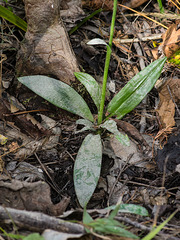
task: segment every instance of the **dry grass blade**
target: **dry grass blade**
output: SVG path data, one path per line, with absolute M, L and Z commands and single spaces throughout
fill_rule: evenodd
M 132 11 L 138 14 L 139 15 L 140 15 L 150 20 L 163 27 L 164 28 L 168 29 L 169 28 L 164 25 L 149 17 L 145 14 L 139 12 L 133 9 L 121 4 L 117 4 L 120 6 Z

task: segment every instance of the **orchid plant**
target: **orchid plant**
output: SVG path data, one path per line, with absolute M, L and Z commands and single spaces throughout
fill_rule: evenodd
M 108 72 L 110 60 L 117 6 L 117 0 L 114 0 L 114 5 L 111 26 L 109 44 L 101 39 L 94 39 L 89 42 L 89 44 L 102 44 L 106 45 L 107 49 L 103 81 L 103 86 L 101 87 L 93 77 L 86 73 L 80 72 L 75 73 L 76 78 L 85 86 L 97 108 L 98 121 L 93 115 L 84 99 L 70 86 L 56 79 L 41 75 L 18 77 L 19 81 L 37 94 L 53 104 L 57 106 L 81 117 L 76 123 L 84 126 L 79 132 L 86 131 L 90 132 L 85 138 L 78 152 L 74 166 L 74 184 L 77 197 L 80 204 L 83 208 L 88 203 L 97 185 L 100 176 L 102 157 L 102 142 L 101 135 L 104 130 L 114 135 L 118 139 L 121 144 L 129 145 L 130 143 L 128 136 L 121 134 L 117 128 L 116 123 L 112 118 L 114 116 L 118 119 L 122 119 L 125 115 L 134 109 L 143 99 L 153 87 L 160 75 L 167 57 L 161 58 L 153 62 L 132 78 L 114 97 L 105 107 L 105 101 Z

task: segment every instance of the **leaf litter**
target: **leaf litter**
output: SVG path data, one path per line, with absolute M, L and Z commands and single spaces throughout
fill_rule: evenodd
M 104 209 L 108 203 L 116 204 L 120 197 L 124 203 L 133 203 L 145 206 L 154 217 L 159 216 L 158 221 L 162 222 L 179 204 L 179 173 L 178 169 L 179 161 L 179 133 L 178 129 L 179 123 L 178 115 L 179 103 L 179 72 L 176 66 L 167 64 L 166 71 L 162 74 L 162 78 L 167 78 L 167 82 L 159 89 L 152 91 L 148 97 L 148 106 L 145 113 L 143 104 L 140 105 L 123 119 L 129 126 L 131 134 L 131 148 L 121 149 L 119 145 L 113 146 L 114 139 L 110 138 L 111 144 L 104 145 L 101 177 L 88 208 Z M 78 137 L 75 133 L 76 129 L 75 124 L 77 118 L 62 111 L 50 108 L 51 112 L 47 112 L 48 117 L 44 126 L 42 122 L 45 116 L 38 114 L 31 114 L 30 118 L 24 117 L 15 121 L 14 109 L 12 103 L 5 102 L 6 108 L 1 100 L 1 112 L 0 132 L 8 141 L 0 147 L 1 159 L 1 171 L 11 177 L 1 181 L 2 193 L 0 198 L 3 204 L 7 203 L 1 196 L 9 196 L 9 203 L 5 207 L 14 207 L 17 202 L 12 197 L 16 196 L 18 200 L 26 201 L 29 197 L 29 192 L 33 192 L 31 204 L 22 207 L 27 210 L 36 210 L 57 216 L 62 209 L 62 214 L 67 210 L 72 209 L 72 216 L 68 218 L 72 220 L 78 219 L 77 207 L 78 207 L 72 182 L 73 166 L 78 150 L 83 138 L 89 132 L 83 133 Z M 90 20 L 87 25 L 93 27 L 93 31 L 84 29 L 71 36 L 71 41 L 76 55 L 86 72 L 95 76 L 102 74 L 104 63 L 104 47 L 95 47 L 96 52 L 95 56 L 82 49 L 81 42 L 85 35 L 89 40 L 105 33 L 104 40 L 108 37 L 109 12 L 100 13 L 99 18 Z M 115 81 L 115 88 L 116 92 L 124 86 L 126 82 L 132 78 L 139 69 L 137 62 L 139 57 L 129 43 L 123 43 L 120 48 L 115 44 L 116 49 L 113 53 L 110 66 L 110 78 Z M 23 89 L 9 87 L 3 91 L 8 92 L 19 98 L 25 107 L 24 111 L 38 109 L 49 107 L 38 98 L 28 101 L 28 93 L 23 94 Z M 171 37 L 168 32 L 163 39 L 163 52 L 169 56 L 169 46 L 173 49 L 178 46 L 178 36 L 179 32 L 177 23 L 172 23 Z M 142 222 L 153 219 L 132 216 L 120 213 L 119 217 L 123 218 L 128 227 L 133 226 L 135 234 L 138 230 L 137 223 L 142 227 Z M 15 70 L 7 70 L 13 59 L 10 48 L 7 51 L 7 60 L 3 62 L 3 80 Z M 176 232 L 179 221 L 178 215 L 170 226 L 171 230 L 161 233 L 157 239 L 162 239 L 167 233 L 177 239 Z M 128 24 L 118 15 L 119 23 L 117 36 L 126 39 L 132 38 L 132 32 L 124 32 L 120 25 Z M 72 26 L 74 21 L 83 18 L 76 13 L 76 20 L 64 17 L 69 10 L 67 4 L 63 13 L 66 26 Z M 152 61 L 151 52 L 153 39 L 139 44 L 143 49 L 148 46 L 148 61 Z M 159 131 L 164 129 L 168 130 L 159 136 L 167 136 L 167 143 L 162 150 L 158 150 L 162 139 L 157 137 Z M 147 20 L 142 20 L 147 22 L 154 33 L 163 33 L 164 29 Z M 141 116 L 146 117 L 146 131 L 143 135 L 139 133 Z M 46 182 L 38 182 L 34 174 L 41 169 Z M 17 169 L 22 163 L 31 165 L 38 168 L 32 170 L 33 176 L 26 172 L 26 168 L 31 169 L 29 165 L 22 168 Z M 156 158 L 158 169 L 151 153 L 153 139 L 154 137 L 154 151 L 158 153 Z M 7 165 L 16 159 L 15 172 L 9 170 Z M 135 33 L 141 32 L 141 17 L 135 27 Z M 62 207 L 57 210 L 53 203 L 59 204 L 63 203 L 64 196 L 68 199 Z M 35 197 L 41 195 L 46 203 L 39 203 Z M 106 1 L 107 10 L 112 10 L 112 1 Z M 166 180 L 162 183 L 164 167 L 168 173 Z M 147 12 L 153 12 L 155 4 L 148 7 Z M 101 213 L 97 212 L 92 214 L 93 218 L 100 217 Z M 166 9 L 171 11 L 174 7 L 167 3 Z M 172 21 L 163 20 L 165 25 L 170 26 Z M 80 92 L 86 96 L 82 87 L 76 86 Z M 15 189 L 19 184 L 23 187 L 18 190 L 18 195 Z M 42 165 L 37 161 L 34 153 L 40 158 Z M 32 187 L 39 184 L 38 193 Z M 160 203 L 161 211 L 157 214 L 157 207 Z M 86 7 L 95 7 L 86 1 Z M 14 178 L 20 170 L 19 180 Z M 126 124 L 119 124 L 119 128 L 123 129 Z M 162 193 L 161 186 L 165 187 L 166 191 Z M 55 72 L 48 69 L 50 75 Z M 148 228 L 152 224 L 148 224 L 143 226 Z M 128 12 L 126 12 L 127 21 L 129 19 Z M 48 126 L 47 121 L 53 122 Z M 9 38 L 4 34 L 6 41 Z M 97 0 L 92 4 L 98 4 Z M 52 239 L 52 235 L 46 239 Z M 95 28 L 98 36 L 94 33 Z M 105 139 L 110 136 L 104 135 Z M 140 57 L 145 58 L 146 54 Z M 156 103 L 160 99 L 159 105 Z M 33 118 L 37 120 L 36 124 Z M 122 156 L 125 151 L 125 157 Z

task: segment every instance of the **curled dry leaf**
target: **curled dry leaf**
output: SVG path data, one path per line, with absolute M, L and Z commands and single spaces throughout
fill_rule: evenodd
M 175 112 L 175 106 L 174 102 L 178 103 L 179 101 L 180 103 L 180 79 L 174 78 L 170 79 L 160 88 L 159 94 L 160 100 L 157 111 L 159 115 L 162 128 L 173 127 L 175 124 L 174 116 Z
M 169 61 L 169 62 L 174 63 L 179 66 L 180 66 L 180 20 L 177 20 L 176 23 L 172 24 L 162 36 L 163 42 L 156 48 L 152 50 L 152 53 L 155 59 L 158 59 L 161 54 L 164 53 L 164 55 L 166 55 Z
M 66 209 L 69 203 L 70 199 L 65 197 L 61 200 L 61 202 L 55 205 L 51 202 L 50 192 L 50 188 L 48 184 L 42 181 L 41 181 L 30 183 L 17 180 L 12 180 L 6 176 L 2 175 L 0 177 L 0 204 L 4 204 L 4 207 L 9 207 L 23 210 L 36 211 L 40 211 L 47 214 L 54 215 L 58 215 L 63 213 Z
M 166 32 L 162 37 L 163 41 L 162 43 L 163 49 L 164 54 L 169 58 L 172 57 L 175 52 L 179 50 L 180 46 L 180 20 L 179 20 L 175 22 L 177 23 L 171 25 Z
M 69 1 L 63 0 L 63 1 L 61 0 L 60 3 L 60 14 L 63 19 L 63 22 L 71 23 L 71 24 L 75 21 L 77 21 L 80 16 L 84 15 L 84 12 L 81 7 L 81 0 L 67 0 Z

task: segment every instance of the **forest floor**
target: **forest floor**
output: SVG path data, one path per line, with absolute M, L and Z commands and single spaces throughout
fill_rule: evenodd
M 1 31 L 0 58 L 1 99 L 0 104 L 0 204 L 0 227 L 9 233 L 26 235 L 33 232 L 43 233 L 47 229 L 53 229 L 60 232 L 62 231 L 58 224 L 51 224 L 52 220 L 48 216 L 58 219 L 79 221 L 78 228 L 65 226 L 67 232 L 73 236 L 64 236 L 64 239 L 86 237 L 79 225 L 82 220 L 82 212 L 75 193 L 73 181 L 73 168 L 78 151 L 87 132 L 76 134 L 76 121 L 78 117 L 54 106 L 17 82 L 17 55 L 24 37 L 25 33 L 1 17 L 0 22 Z M 109 214 L 105 208 L 116 204 L 121 199 L 122 203 L 139 205 L 147 209 L 149 216 L 143 216 L 119 212 L 118 217 L 127 229 L 142 238 L 155 226 L 159 225 L 169 217 L 180 205 L 180 70 L 177 65 L 166 62 L 160 77 L 154 88 L 137 107 L 118 122 L 118 128 L 129 136 L 131 143 L 131 147 L 124 147 L 120 145 L 112 138 L 103 137 L 103 154 L 101 175 L 96 189 L 87 207 L 88 211 L 94 219 Z M 175 4 L 170 1 L 164 3 L 164 13 L 160 13 L 159 5 L 153 0 L 144 3 L 136 8 L 132 0 L 127 5 L 145 16 L 140 15 L 119 6 L 116 19 L 111 60 L 109 70 L 106 103 L 134 76 L 158 57 L 158 51 L 160 43 L 166 55 L 170 54 L 168 46 L 178 45 L 180 36 L 179 15 L 179 3 Z M 70 30 L 95 10 L 102 7 L 106 9 L 88 20 L 73 33 L 68 35 L 80 69 L 91 75 L 101 84 L 102 82 L 106 52 L 106 47 L 102 45 L 90 46 L 86 44 L 89 39 L 101 38 L 108 42 L 112 13 L 112 1 L 107 1 L 103 7 L 101 1 L 84 1 L 83 6 L 79 14 L 66 16 L 62 9 L 63 20 L 66 30 Z M 169 223 L 154 239 L 180 239 L 180 215 L 178 211 Z M 2 1 L 2 5 L 9 8 L 17 15 L 26 21 L 24 7 L 21 1 Z M 80 83 L 75 82 L 73 85 L 88 103 L 92 112 L 96 115 L 96 108 L 88 94 Z M 47 214 L 47 219 L 38 222 L 37 217 L 31 211 Z M 100 236 L 89 234 L 88 238 L 106 238 L 115 239 L 115 236 Z M 14 239 L 1 234 L 0 239 Z M 46 239 L 56 239 L 52 235 L 44 237 Z M 131 239 L 124 237 L 119 237 L 119 239 Z M 10 220 L 6 221 L 10 215 Z

